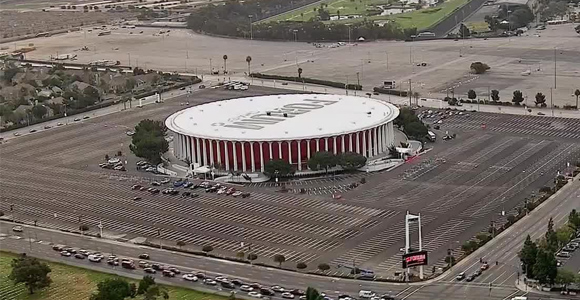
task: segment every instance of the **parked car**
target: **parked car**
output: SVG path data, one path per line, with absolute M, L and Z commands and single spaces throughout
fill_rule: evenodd
M 13 228 L 12 226 L 12 231 L 21 233 L 22 231 L 23 233 L 23 227 L 21 226 L 14 226 Z
M 185 274 L 182 276 L 182 280 L 183 279 L 187 281 L 196 282 L 198 281 L 198 279 L 194 274 L 188 273 L 189 274 Z
M 463 273 L 460 273 L 454 278 L 458 281 L 460 281 L 464 279 L 465 277 L 465 272 L 461 272 Z

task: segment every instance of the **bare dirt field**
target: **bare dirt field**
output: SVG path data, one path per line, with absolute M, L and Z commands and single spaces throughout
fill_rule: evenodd
M 222 55 L 228 55 L 227 68 L 230 74 L 240 75 L 248 70 L 245 56 L 252 56 L 251 71 L 287 75 L 296 75 L 298 66 L 303 69 L 303 76 L 342 81 L 356 82 L 358 76 L 366 91 L 381 84 L 383 80 L 395 80 L 402 85 L 401 89 L 408 89 L 410 79 L 414 91 L 419 91 L 422 97 L 444 97 L 453 87 L 456 96 L 465 97 L 468 89 L 474 89 L 481 98 L 487 98 L 488 89 L 499 89 L 502 101 L 510 101 L 513 90 L 520 89 L 527 98 L 527 103 L 531 104 L 537 91 L 544 93 L 550 102 L 550 88 L 552 88 L 554 105 L 575 104 L 575 97 L 571 95 L 575 89 L 580 88 L 580 36 L 573 31 L 573 24 L 549 26 L 547 30 L 538 32 L 532 31 L 521 37 L 491 39 L 422 41 L 413 43 L 401 42 L 370 42 L 352 46 L 316 48 L 310 44 L 297 42 L 270 42 L 228 39 L 198 35 L 186 30 L 173 30 L 168 34 L 158 35 L 159 29 L 145 28 L 114 30 L 111 35 L 98 37 L 96 32 L 78 32 L 0 45 L 12 49 L 34 43 L 38 49 L 26 55 L 31 59 L 48 59 L 52 55 L 70 53 L 78 54 L 78 62 L 88 62 L 105 59 L 148 69 L 209 74 L 210 67 L 223 70 L 224 64 Z M 481 60 L 492 67 L 487 74 L 480 75 L 469 74 L 470 63 Z M 88 45 L 90 51 L 74 51 Z M 425 67 L 415 65 L 421 62 L 428 63 Z M 531 71 L 527 77 L 521 74 L 527 71 Z M 557 75 L 555 84 L 554 71 Z

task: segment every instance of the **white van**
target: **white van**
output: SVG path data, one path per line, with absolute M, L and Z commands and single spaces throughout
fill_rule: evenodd
M 431 142 L 435 142 L 436 140 L 436 134 L 434 132 L 430 131 L 428 131 L 428 137 Z
M 360 290 L 359 293 L 359 297 L 364 298 L 371 298 L 375 296 L 375 293 L 369 290 Z

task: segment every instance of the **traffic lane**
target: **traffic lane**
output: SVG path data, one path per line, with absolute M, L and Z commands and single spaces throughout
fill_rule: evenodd
M 370 289 L 378 293 L 395 295 L 400 299 L 465 299 L 466 294 L 473 295 L 472 299 L 502 299 L 513 292 L 513 288 L 495 288 L 491 298 L 486 286 L 472 284 L 460 286 L 462 293 L 452 292 L 445 292 L 446 283 L 420 286 L 399 285 L 395 286 L 387 283 L 369 283 L 358 281 L 325 278 L 303 274 L 297 275 L 305 277 L 300 285 L 294 286 L 284 283 L 292 279 L 277 276 L 278 280 L 271 276 L 259 277 L 261 269 L 271 272 L 280 270 L 267 269 L 245 265 L 244 267 L 253 268 L 255 272 L 243 270 L 248 277 L 230 275 L 236 273 L 239 267 L 236 263 L 218 262 L 227 265 L 219 269 L 222 271 L 212 272 L 205 272 L 204 268 L 198 267 L 185 267 L 189 262 L 174 256 L 178 253 L 159 251 L 154 252 L 148 251 L 154 259 L 150 262 L 176 262 L 169 265 L 177 267 L 183 272 L 190 271 L 194 272 L 201 271 L 213 276 L 220 275 L 226 275 L 232 278 L 238 278 L 247 282 L 257 282 L 264 285 L 271 285 L 278 284 L 290 288 L 299 288 L 303 289 L 308 286 L 313 286 L 335 298 L 341 294 L 356 295 L 360 289 Z M 25 252 L 35 256 L 88 268 L 109 272 L 113 272 L 135 278 L 139 278 L 145 274 L 138 270 L 129 270 L 117 267 L 110 267 L 103 262 L 96 264 L 70 257 L 66 258 L 61 256 L 48 245 L 31 242 L 24 238 L 18 240 L 6 236 L 0 245 L 0 249 L 18 253 Z M 120 257 L 127 257 L 138 261 L 136 256 L 144 251 L 138 248 L 133 251 L 123 251 L 121 245 L 111 245 L 99 248 L 105 255 L 112 253 Z M 180 278 L 169 279 L 161 277 L 171 283 L 178 283 L 182 286 L 192 288 L 191 284 L 182 282 Z M 69 241 L 68 246 L 74 246 L 69 238 L 57 237 L 52 240 L 64 243 Z M 46 236 L 37 232 L 31 232 L 30 235 L 41 238 Z M 204 266 L 203 257 L 196 261 L 198 266 Z M 87 244 L 81 248 L 92 250 L 96 249 Z
M 556 225 L 560 225 L 564 223 L 570 210 L 577 206 L 577 199 L 580 195 L 580 182 L 576 179 L 563 190 L 559 191 L 559 194 L 547 201 L 533 211 L 526 217 L 518 222 L 493 240 L 467 258 L 463 260 L 453 267 L 449 273 L 441 279 L 447 282 L 451 282 L 455 281 L 455 276 L 459 273 L 465 271 L 467 275 L 472 274 L 476 268 L 480 267 L 479 257 L 490 263 L 490 269 L 482 273 L 481 279 L 476 279 L 475 282 L 492 283 L 492 287 L 499 285 L 512 285 L 516 283 L 517 279 L 517 275 L 520 270 L 520 263 L 517 254 L 528 233 L 534 239 L 540 238 L 544 234 L 549 218 L 554 215 L 554 221 Z M 453 292 L 458 292 L 457 286 L 447 288 Z M 495 261 L 500 263 L 496 266 Z
M 341 293 L 356 294 L 361 289 L 370 289 L 378 293 L 397 292 L 405 288 L 406 284 L 392 285 L 382 283 L 332 278 L 312 275 L 250 265 L 176 252 L 156 249 L 96 238 L 86 237 L 31 227 L 25 227 L 25 231 L 21 236 L 28 239 L 28 233 L 32 238 L 56 244 L 61 244 L 84 249 L 106 253 L 111 253 L 121 257 L 128 257 L 137 260 L 140 253 L 149 253 L 152 261 L 175 266 L 183 270 L 192 270 L 205 272 L 211 274 L 221 274 L 251 282 L 278 284 L 293 288 L 299 288 L 303 289 L 308 286 L 314 286 L 323 291 L 327 291 L 337 295 Z M 54 255 L 59 256 L 58 252 L 52 250 L 50 246 L 32 243 L 33 247 L 37 246 L 46 248 Z M 7 227 L 11 227 L 9 223 L 1 223 Z M 22 239 L 18 241 L 29 245 Z M 8 238 L 2 242 L 12 240 Z
M 505 266 L 507 262 L 518 261 L 517 253 L 529 233 L 532 239 L 540 238 L 544 234 L 549 218 L 552 217 L 556 225 L 564 224 L 570 211 L 578 206 L 578 198 L 580 198 L 580 181 L 576 178 L 550 199 L 534 210 L 528 215 L 495 238 L 490 242 L 471 255 L 469 259 L 465 259 L 452 268 L 452 272 L 445 277 L 446 281 L 453 280 L 456 273 L 462 272 L 462 268 L 468 271 L 474 271 L 476 267 L 480 267 L 479 257 L 488 262 L 493 267 L 496 261 L 502 262 L 501 266 Z M 490 268 L 490 271 L 494 272 L 498 269 Z M 519 263 L 514 265 L 519 266 Z
M 184 280 L 179 276 L 172 278 L 163 277 L 160 273 L 152 274 L 146 274 L 137 269 L 133 270 L 125 269 L 121 267 L 113 267 L 108 265 L 104 262 L 98 263 L 91 262 L 86 259 L 81 260 L 70 257 L 65 257 L 61 256 L 55 251 L 49 248 L 49 250 L 44 250 L 38 247 L 30 247 L 28 241 L 20 240 L 25 242 L 12 244 L 7 248 L 5 244 L 0 244 L 0 249 L 16 253 L 26 253 L 29 255 L 53 262 L 59 263 L 106 273 L 113 274 L 139 280 L 145 275 L 153 276 L 157 283 L 173 286 L 193 289 L 208 293 L 224 295 L 229 297 L 230 291 L 216 286 L 212 287 L 199 282 L 189 282 Z M 248 298 L 242 291 L 237 291 L 236 298 Z
M 42 245 L 34 243 L 30 244 L 26 239 L 15 240 L 7 237 L 0 246 L 0 249 L 17 253 L 24 253 L 47 260 L 103 272 L 115 274 L 136 279 L 140 279 L 145 273 L 138 269 L 134 270 L 130 270 L 119 267 L 108 266 L 105 262 L 97 263 L 92 263 L 87 260 L 81 260 L 70 257 L 62 257 L 58 252 L 54 251 L 49 247 L 38 247 Z M 470 295 L 470 299 L 504 299 L 506 295 L 512 294 L 512 290 L 506 289 L 494 291 L 494 295 L 490 297 L 485 287 L 471 286 L 467 286 L 463 287 L 464 292 L 453 294 L 445 293 L 439 286 L 422 286 L 418 287 L 408 287 L 400 291 L 396 291 L 391 289 L 381 291 L 373 290 L 378 293 L 388 293 L 391 295 L 395 295 L 400 299 L 419 299 L 423 300 L 432 299 L 465 299 L 465 295 Z M 218 287 L 211 287 L 204 285 L 200 282 L 194 283 L 186 282 L 179 277 L 171 278 L 164 277 L 155 273 L 156 281 L 160 283 L 194 289 L 213 293 L 225 290 Z M 334 298 L 341 294 L 347 293 L 356 297 L 357 291 L 338 291 L 340 284 L 326 288 L 319 287 L 314 284 L 310 284 Z M 269 281 L 264 284 L 264 282 L 258 282 L 267 286 L 279 283 L 273 281 Z M 249 282 L 253 282 L 243 278 L 238 278 Z M 242 292 L 238 291 L 238 295 L 244 295 Z M 224 273 L 211 274 L 214 276 Z M 182 273 L 187 270 L 181 268 Z M 286 289 L 292 287 L 285 285 Z M 364 289 L 362 285 L 358 288 Z

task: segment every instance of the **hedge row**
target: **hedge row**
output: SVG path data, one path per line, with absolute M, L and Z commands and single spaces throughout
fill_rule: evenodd
M 345 83 L 341 82 L 331 81 L 312 78 L 301 77 L 289 76 L 285 76 L 269 74 L 255 73 L 251 73 L 250 76 L 257 78 L 275 80 L 283 80 L 288 81 L 309 83 L 314 84 L 333 87 L 340 88 L 346 88 L 350 90 L 362 90 L 362 85 L 356 84 L 350 84 L 346 85 Z
M 377 93 L 394 95 L 403 97 L 407 97 L 408 96 L 408 92 L 406 91 L 397 90 L 384 88 L 382 87 L 375 87 L 374 86 L 373 91 Z

